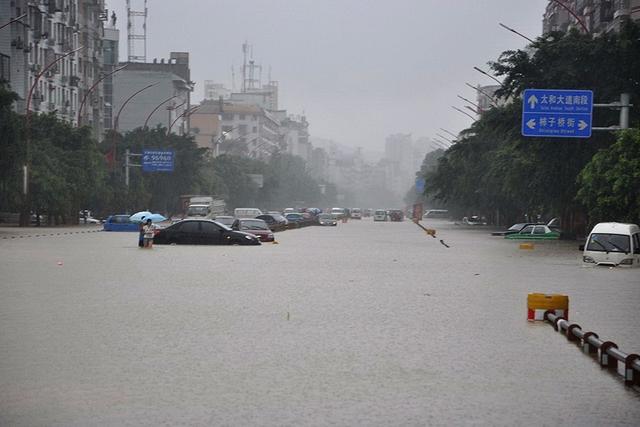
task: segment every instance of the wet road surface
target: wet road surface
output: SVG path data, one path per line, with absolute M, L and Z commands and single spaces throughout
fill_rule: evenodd
M 640 421 L 640 392 L 625 387 L 620 378 L 605 371 L 548 325 L 526 323 L 526 294 L 532 292 L 569 294 L 571 320 L 617 343 L 626 353 L 640 353 L 640 269 L 581 268 L 575 242 L 538 242 L 534 251 L 520 251 L 517 243 L 488 235 L 488 230 L 464 228 L 440 221 L 428 224 L 439 231 L 435 240 L 411 223 L 375 223 L 367 219 L 333 227 L 314 227 L 277 234 L 279 244 L 254 247 L 157 246 L 151 250 L 138 250 L 136 233 L 94 233 L 0 240 L 0 425 L 39 426 L 138 425 L 635 425 Z

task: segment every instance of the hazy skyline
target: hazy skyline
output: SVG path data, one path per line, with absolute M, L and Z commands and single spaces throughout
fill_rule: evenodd
M 241 45 L 246 39 L 254 48 L 254 59 L 263 66 L 263 82 L 271 67 L 271 78 L 280 82 L 279 106 L 292 114 L 306 113 L 312 136 L 332 139 L 343 144 L 374 150 L 383 150 L 385 136 L 395 133 L 411 133 L 415 137 L 431 137 L 444 128 L 456 133 L 469 126 L 471 119 L 453 110 L 451 104 L 463 108 L 464 104 L 456 95 L 475 100 L 475 92 L 464 84 L 491 84 L 492 80 L 473 70 L 473 66 L 487 69 L 486 62 L 497 59 L 502 50 L 524 48 L 526 41 L 498 26 L 500 21 L 533 38 L 541 34 L 542 17 L 547 1 L 477 0 L 442 1 L 424 0 L 398 0 L 394 2 L 371 0 L 281 0 L 210 1 L 200 0 L 148 0 L 147 61 L 169 57 L 169 51 L 189 51 L 192 79 L 196 84 L 192 99 L 195 104 L 203 99 L 203 80 L 211 80 L 231 86 L 231 66 L 235 67 L 237 88 L 240 88 L 242 57 Z M 127 60 L 126 0 L 107 0 L 107 7 L 116 11 L 120 32 L 120 61 Z M 143 0 L 132 0 L 134 9 Z

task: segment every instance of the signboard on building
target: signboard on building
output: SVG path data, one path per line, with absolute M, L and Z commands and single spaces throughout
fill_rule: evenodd
M 568 90 L 526 89 L 523 96 L 522 135 L 532 137 L 586 138 L 591 137 L 593 101 L 593 92 L 589 90 Z
M 172 150 L 144 150 L 142 157 L 142 170 L 145 172 L 173 172 L 174 168 L 174 162 L 175 152 Z

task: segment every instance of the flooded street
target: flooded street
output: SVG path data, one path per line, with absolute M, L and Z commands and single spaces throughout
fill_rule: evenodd
M 490 236 L 487 229 L 464 228 L 444 221 L 426 224 L 437 230 L 437 238 L 429 237 L 412 222 L 395 223 L 363 220 L 331 227 L 313 227 L 276 234 L 279 243 L 252 247 L 157 246 L 150 250 L 138 250 L 136 233 L 93 233 L 0 240 L 0 424 L 27 426 L 144 425 L 567 425 L 636 425 L 640 419 L 640 392 L 624 386 L 620 377 L 608 373 L 547 324 L 526 322 L 526 296 L 531 292 L 568 294 L 570 301 L 570 320 L 616 344 L 626 353 L 640 353 L 640 269 L 584 268 L 576 242 L 539 242 L 531 252 L 518 249 L 518 242 Z

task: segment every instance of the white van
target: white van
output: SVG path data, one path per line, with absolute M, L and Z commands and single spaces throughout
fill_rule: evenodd
M 362 217 L 362 213 L 361 209 L 357 208 L 352 208 L 351 211 L 351 218 L 354 219 L 361 219 Z
M 633 267 L 640 266 L 640 226 L 633 224 L 628 224 L 612 222 L 610 223 L 600 223 L 595 226 L 589 235 L 583 253 L 583 263 L 614 266 L 629 266 Z
M 386 221 L 387 219 L 387 214 L 386 210 L 379 209 L 374 212 L 374 221 Z
M 234 214 L 235 218 L 255 218 L 263 214 L 261 210 L 256 208 L 237 208 L 234 210 Z

